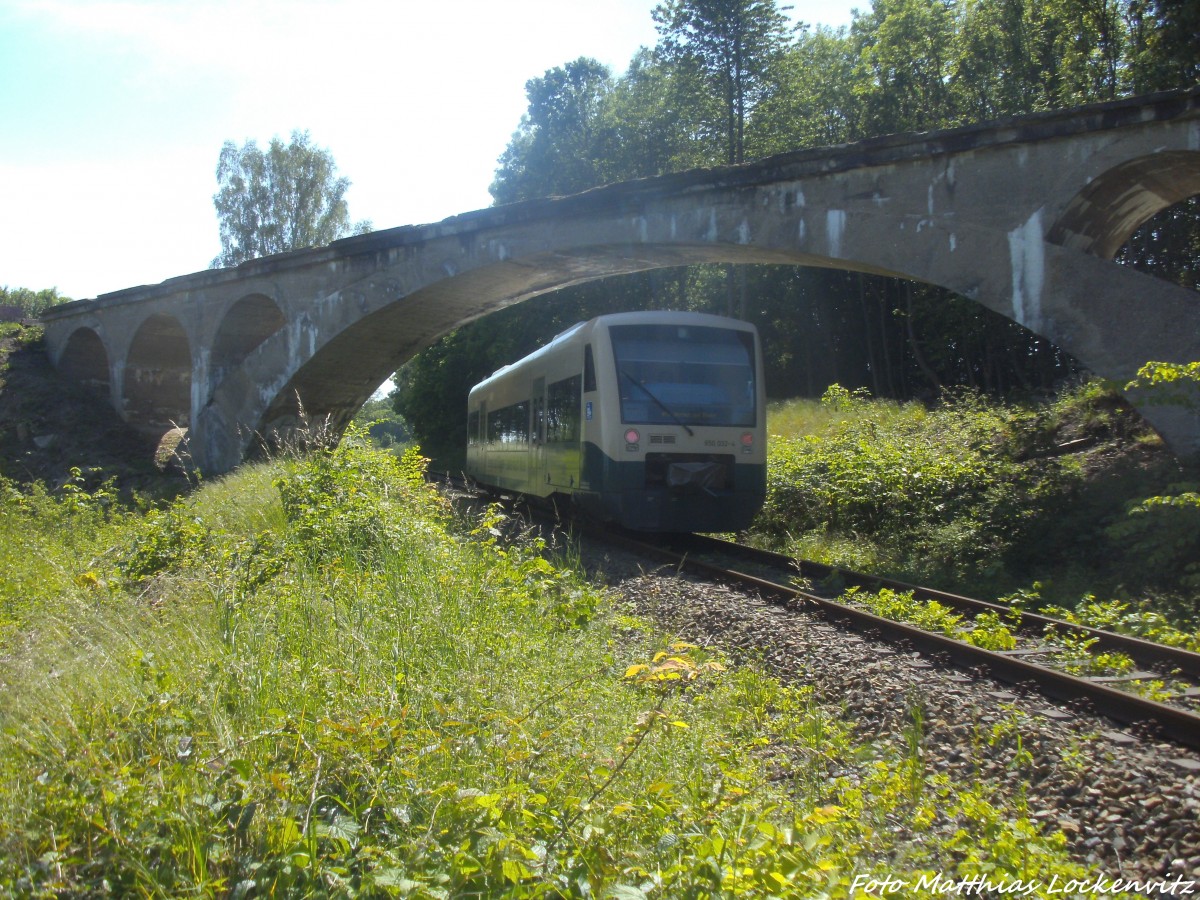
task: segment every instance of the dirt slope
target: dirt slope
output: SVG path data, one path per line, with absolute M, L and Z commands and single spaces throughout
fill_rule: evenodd
M 70 478 L 72 468 L 79 468 L 91 486 L 115 475 L 119 488 L 159 496 L 177 491 L 185 485 L 179 474 L 160 471 L 154 464 L 154 447 L 131 430 L 104 400 L 59 376 L 50 364 L 38 329 L 27 323 L 18 329 L 6 325 L 0 335 L 0 475 L 20 483 L 42 482 L 54 490 Z

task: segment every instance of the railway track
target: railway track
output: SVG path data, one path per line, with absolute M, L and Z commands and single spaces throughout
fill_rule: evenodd
M 1164 729 L 1158 711 L 1125 694 L 1114 711 L 1106 693 L 1064 706 L 1045 697 L 1080 698 L 1079 691 L 1047 688 L 1026 673 L 1009 669 L 1010 659 L 995 660 L 1004 672 L 962 655 L 976 649 L 962 643 L 946 646 L 916 630 L 831 604 L 841 584 L 857 584 L 864 590 L 907 585 L 808 566 L 798 568 L 793 560 L 699 538 L 680 543 L 657 536 L 590 532 L 583 524 L 571 523 L 570 543 L 581 536 L 578 561 L 611 591 L 618 608 L 655 622 L 667 633 L 714 648 L 734 661 L 744 660 L 783 682 L 801 688 L 812 701 L 832 711 L 874 755 L 827 758 L 829 784 L 853 786 L 876 770 L 881 760 L 912 758 L 926 771 L 957 785 L 974 785 L 998 803 L 1013 797 L 1041 828 L 1060 832 L 1080 864 L 1130 877 L 1184 877 L 1200 883 L 1200 838 L 1195 825 L 1200 806 L 1200 766 L 1194 717 L 1171 715 Z M 1112 725 L 1112 720 L 1157 724 L 1131 734 Z M 531 518 L 519 507 L 513 517 L 514 534 Z M 686 569 L 697 574 L 673 578 L 674 569 Z M 950 597 L 914 589 L 919 596 Z M 1017 682 L 1012 690 L 997 681 Z
M 957 638 L 880 616 L 840 597 L 848 586 L 874 592 L 884 588 L 912 595 L 916 601 L 936 602 L 968 616 L 990 613 L 1011 617 L 1011 607 L 811 562 L 700 535 L 649 536 L 578 522 L 572 524 L 574 531 L 705 578 L 741 586 L 784 606 L 817 609 L 831 622 L 925 654 L 970 672 L 982 672 L 999 681 L 1034 689 L 1045 697 L 1073 705 L 1084 704 L 1090 712 L 1195 750 L 1200 748 L 1200 689 L 1188 685 L 1168 703 L 1121 689 L 1121 685 L 1152 679 L 1200 679 L 1200 654 L 1118 633 L 1080 626 L 1030 612 L 1020 612 L 1021 645 L 1007 652 L 984 649 Z M 1116 675 L 1080 676 L 1046 664 L 1045 658 L 1054 652 L 1041 638 L 1047 627 L 1080 636 L 1098 650 L 1123 653 L 1142 668 Z M 446 479 L 464 491 L 466 485 Z
M 952 637 L 879 616 L 858 606 L 788 584 L 794 579 L 818 577 L 827 584 L 836 581 L 874 591 L 884 587 L 913 594 L 918 600 L 935 601 L 973 615 L 982 612 L 1011 613 L 1009 607 L 810 563 L 798 564 L 788 557 L 701 536 L 690 536 L 648 540 L 630 533 L 588 527 L 587 536 L 618 545 L 637 554 L 648 556 L 699 576 L 736 584 L 783 604 L 818 608 L 828 620 L 941 659 L 965 670 L 983 672 L 997 680 L 1016 685 L 1032 686 L 1045 697 L 1071 704 L 1085 703 L 1093 713 L 1188 747 L 1200 750 L 1200 716 L 1194 708 L 1197 692 L 1192 687 L 1172 702 L 1163 702 L 1120 689 L 1119 684 L 1144 678 L 1195 677 L 1200 671 L 1200 654 L 1098 629 L 1083 628 L 1056 619 L 1023 612 L 1021 625 L 1027 630 L 1051 626 L 1066 631 L 1082 632 L 1100 648 L 1122 651 L 1146 669 L 1117 676 L 1077 676 L 1034 660 L 1051 652 L 1045 645 L 1032 644 L 1009 651 L 986 650 Z

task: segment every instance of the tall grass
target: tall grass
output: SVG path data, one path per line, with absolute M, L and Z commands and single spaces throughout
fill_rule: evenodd
M 903 404 L 887 400 L 873 400 L 862 390 L 851 392 L 834 384 L 822 399 L 795 398 L 773 402 L 768 406 L 767 415 L 768 433 L 772 438 L 790 440 L 825 434 L 836 428 L 868 418 L 882 425 L 906 419 L 922 420 L 926 409 L 918 403 Z
M 1064 861 L 1061 836 L 1044 836 L 980 785 L 951 786 L 920 771 L 903 744 L 868 755 L 850 745 L 847 726 L 802 688 L 787 687 L 623 615 L 565 564 L 550 562 L 537 538 L 501 539 L 508 525 L 494 513 L 457 532 L 456 517 L 422 481 L 420 459 L 368 451 L 352 440 L 336 450 L 245 469 L 166 509 L 139 516 L 115 516 L 95 501 L 71 504 L 39 496 L 36 528 L 28 500 L 6 487 L 4 517 L 13 585 L 40 585 L 47 602 L 10 605 L 0 699 L 0 890 L 31 896 L 707 896 L 848 895 L 855 874 L 934 868 L 1030 876 L 1079 872 Z M 896 835 L 897 822 L 921 831 L 932 821 L 1007 838 L 997 852 L 948 840 L 908 841 Z M 832 776 L 834 765 L 856 771 L 852 780 Z M 1019 836 L 1038 852 L 1017 851 Z
M 768 498 L 752 536 L 756 542 L 806 558 L 982 596 L 1003 597 L 1018 591 L 1029 601 L 1077 606 L 1081 616 L 1096 608 L 1093 595 L 1107 593 L 1121 601 L 1123 628 L 1142 634 L 1152 631 L 1178 644 L 1198 638 L 1160 627 L 1164 616 L 1177 626 L 1194 632 L 1200 624 L 1200 506 L 1196 476 L 1155 447 L 1157 442 L 1114 392 L 1099 382 L 1088 382 L 1040 404 L 1004 404 L 965 394 L 932 408 L 877 400 L 833 386 L 820 401 L 792 401 L 769 408 Z

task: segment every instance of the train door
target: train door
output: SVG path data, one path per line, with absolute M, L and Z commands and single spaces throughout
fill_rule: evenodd
M 597 445 L 601 445 L 601 438 L 599 428 L 599 401 L 597 391 L 597 378 L 592 343 L 587 343 L 584 348 L 584 364 L 582 394 L 583 406 L 583 417 L 582 438 L 585 443 L 590 442 Z
M 544 377 L 534 379 L 531 395 L 530 412 L 531 417 L 529 433 L 531 469 L 529 473 L 529 483 L 534 494 L 544 494 L 548 492 L 544 486 L 548 481 L 546 454 L 546 381 Z
M 489 430 L 488 417 L 488 405 L 486 401 L 481 399 L 478 410 L 478 431 L 471 435 L 468 452 L 468 461 L 472 468 L 471 475 L 487 477 L 490 472 L 491 459 L 489 455 L 488 434 Z M 474 443 L 474 453 L 471 452 L 471 443 Z

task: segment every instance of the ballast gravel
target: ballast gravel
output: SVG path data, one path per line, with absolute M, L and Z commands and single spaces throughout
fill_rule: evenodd
M 607 585 L 630 610 L 687 641 L 721 650 L 734 662 L 753 662 L 784 682 L 811 686 L 819 703 L 840 711 L 859 741 L 904 746 L 906 719 L 916 697 L 924 713 L 922 750 L 930 770 L 946 773 L 954 783 L 971 784 L 982 779 L 1010 798 L 1023 794 L 1030 814 L 1049 831 L 1063 831 L 1074 857 L 1114 879 L 1194 879 L 1200 896 L 1200 755 L 1147 734 L 1134 735 L 1092 710 L 1059 706 L 1030 690 L 943 665 L 937 660 L 832 624 L 813 611 L 776 605 L 747 592 L 681 575 L 669 567 L 657 568 L 622 551 L 585 549 L 582 561 L 595 580 Z M 1021 737 L 1022 762 L 1015 766 L 1013 747 L 978 739 L 1016 723 Z

